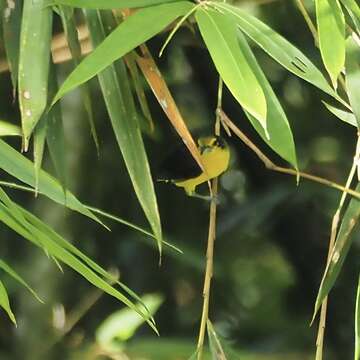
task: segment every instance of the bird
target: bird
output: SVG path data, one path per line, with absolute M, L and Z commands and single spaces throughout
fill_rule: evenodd
M 229 165 L 230 157 L 229 147 L 225 140 L 220 136 L 209 136 L 205 137 L 200 137 L 197 141 L 200 157 L 204 170 L 202 170 L 184 145 L 178 148 L 166 158 L 161 167 L 161 175 L 158 181 L 168 182 L 184 189 L 187 195 L 192 196 L 206 198 L 200 195 L 195 192 L 197 186 L 224 173 L 227 169 Z

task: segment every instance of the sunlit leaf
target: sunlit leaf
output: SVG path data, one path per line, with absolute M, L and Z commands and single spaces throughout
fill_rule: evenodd
M 360 129 L 360 38 L 353 32 L 353 37 L 349 37 L 346 42 L 346 63 L 345 67 L 346 73 L 346 83 L 347 91 L 351 106 L 359 127 Z M 355 42 L 355 37 L 357 37 L 358 42 Z
M 103 41 L 96 47 L 96 49 L 81 62 L 63 83 L 53 101 L 53 103 L 60 99 L 66 93 L 93 77 L 115 61 L 123 56 L 139 45 L 146 41 L 161 31 L 170 23 L 178 17 L 185 14 L 194 5 L 189 2 L 182 1 L 173 3 L 159 5 L 142 9 L 127 18 Z
M 241 106 L 257 119 L 266 132 L 267 126 L 266 122 L 267 106 L 263 90 L 247 61 L 241 48 L 239 47 L 237 39 L 237 30 L 236 25 L 232 18 L 214 10 L 200 8 L 194 13 L 202 36 L 217 69 L 224 82 Z
M 284 111 L 272 88 L 257 62 L 243 34 L 238 31 L 238 39 L 244 55 L 248 63 L 256 77 L 264 92 L 267 104 L 267 128 L 269 135 L 268 139 L 261 125 L 252 115 L 247 112 L 246 113 L 250 121 L 265 142 L 278 154 L 290 163 L 296 168 L 298 167 L 294 141 L 291 129 Z
M 323 101 L 324 104 L 329 111 L 341 120 L 355 127 L 359 126 L 358 125 L 355 117 L 354 114 L 350 113 L 350 112 L 339 109 L 331 105 L 330 105 Z
M 54 5 L 59 4 L 82 8 L 95 9 L 107 9 L 124 8 L 128 8 L 147 7 L 162 4 L 175 2 L 179 2 L 182 0 L 47 0 L 48 5 Z
M 45 6 L 45 0 L 24 0 L 21 29 L 18 83 L 19 91 L 19 100 L 21 113 L 23 137 L 24 137 L 24 149 L 27 150 L 30 136 L 46 107 L 47 103 L 48 75 L 50 55 L 50 49 L 52 33 L 52 11 L 50 7 Z
M 348 11 L 355 25 L 359 36 L 360 36 L 360 6 L 358 2 L 355 1 L 357 0 L 341 0 L 341 1 Z
M 159 250 L 161 250 L 162 233 L 161 228 L 159 212 L 149 165 L 138 121 L 137 115 L 124 64 L 121 59 L 118 64 L 119 76 L 120 82 L 114 65 L 110 66 L 98 75 L 101 88 L 112 125 L 118 143 L 133 185 L 136 194 L 157 240 Z M 105 34 L 104 29 L 99 12 L 92 10 L 86 10 L 85 13 L 88 23 L 91 39 L 95 46 L 103 41 Z
M 318 292 L 316 302 L 315 301 L 313 320 L 324 299 L 328 294 L 332 288 L 338 276 L 351 245 L 352 241 L 352 236 L 355 226 L 358 224 L 360 215 L 360 203 L 358 199 L 352 198 L 344 214 L 334 247 L 331 252 L 330 256 L 330 260 L 326 267 Z M 358 184 L 355 191 L 360 191 L 360 184 Z
M 23 286 L 28 289 L 28 290 L 39 302 L 43 303 L 43 301 L 24 279 L 12 268 L 4 261 L 0 259 L 0 268 L 7 273 L 14 279 L 18 282 Z
M 0 168 L 21 181 L 35 188 L 35 183 L 34 164 L 25 157 L 2 140 L 0 138 Z M 66 206 L 102 224 L 102 222 L 77 199 L 70 191 L 66 191 L 66 200 L 62 187 L 58 181 L 50 175 L 44 171 L 40 169 L 39 176 L 38 192 L 58 203 Z
M 0 281 L 0 306 L 5 310 L 12 322 L 16 325 L 16 320 L 14 315 L 10 307 L 10 305 L 8 295 L 6 289 L 3 284 L 1 280 Z
M 145 321 L 138 313 L 129 308 L 125 308 L 114 312 L 101 323 L 96 332 L 96 341 L 102 348 L 108 351 L 117 351 L 121 345 L 135 334 L 135 332 Z M 149 294 L 142 297 L 142 301 L 146 306 L 151 314 L 154 314 L 163 302 L 163 297 L 157 294 Z
M 0 120 L 0 136 L 20 136 L 22 135 L 21 130 L 22 129 L 18 126 L 5 121 Z
M 335 89 L 337 86 L 337 79 L 341 71 L 343 70 L 345 62 L 345 18 L 338 0 L 315 0 L 316 14 L 320 51 L 325 67 L 329 74 L 334 87 Z
M 236 19 L 238 27 L 276 61 L 285 68 L 299 77 L 307 81 L 343 103 L 344 102 L 331 87 L 326 80 L 323 75 L 313 63 L 297 48 L 286 39 L 267 25 L 255 17 L 249 14 L 245 11 L 225 3 L 220 2 L 212 4 L 217 8 L 232 14 Z

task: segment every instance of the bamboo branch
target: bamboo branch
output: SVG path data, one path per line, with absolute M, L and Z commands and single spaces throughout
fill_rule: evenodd
M 218 111 L 221 121 L 226 124 L 226 126 L 232 130 L 234 134 L 242 140 L 258 157 L 264 164 L 267 169 L 278 172 L 290 175 L 307 179 L 338 190 L 346 193 L 360 200 L 360 193 L 330 180 L 318 176 L 303 172 L 293 169 L 279 166 L 273 163 L 252 141 L 236 126 L 224 112 L 220 109 Z

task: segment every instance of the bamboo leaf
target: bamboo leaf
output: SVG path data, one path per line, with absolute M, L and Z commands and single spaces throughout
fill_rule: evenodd
M 6 289 L 3 284 L 1 280 L 0 281 L 0 306 L 5 310 L 12 322 L 16 325 L 16 320 L 14 315 L 10 307 L 10 305 L 8 295 Z
M 40 302 L 43 303 L 43 301 L 24 279 L 12 268 L 4 261 L 0 259 L 0 268 L 2 269 L 23 286 Z
M 5 121 L 0 120 L 0 137 L 3 136 L 21 136 L 21 128 L 18 126 Z
M 359 360 L 360 358 L 360 277 L 359 275 L 358 283 L 356 299 L 355 314 L 355 351 L 354 360 Z
M 143 56 L 135 58 L 141 70 L 157 100 L 173 126 L 182 139 L 185 145 L 188 149 L 201 168 L 203 168 L 199 151 L 187 126 L 177 106 L 161 73 L 146 46 L 142 46 L 141 48 Z
M 182 0 L 47 0 L 48 5 L 59 5 L 59 4 L 82 8 L 93 9 L 106 9 L 125 8 L 129 8 L 148 7 L 156 5 L 176 2 L 180 2 Z
M 341 120 L 355 127 L 358 127 L 357 122 L 355 117 L 352 113 L 342 110 L 330 105 L 323 101 L 323 103 L 329 111 Z
M 358 124 L 358 128 L 360 128 L 360 38 L 353 32 L 353 36 L 348 38 L 346 42 L 346 63 L 345 67 L 346 73 L 346 84 L 349 101 Z M 355 42 L 355 37 L 357 37 L 358 43 Z
M 230 17 L 216 11 L 210 9 L 206 10 L 200 7 L 196 12 L 195 15 L 201 34 L 217 69 L 224 82 L 234 96 L 244 109 L 257 119 L 266 132 L 267 128 L 266 120 L 267 106 L 263 90 L 247 61 L 242 50 L 238 45 L 236 24 Z
M 17 86 L 18 76 L 19 50 L 20 37 L 22 4 L 22 0 L 16 1 L 7 1 L 6 4 L 2 10 L 2 20 L 4 43 L 5 50 L 7 59 L 9 64 L 9 68 L 11 73 L 11 78 L 15 94 Z
M 51 8 L 45 6 L 45 0 L 24 0 L 24 3 L 21 28 L 19 65 L 19 98 L 22 122 L 23 140 L 25 152 L 27 150 L 30 136 L 35 126 L 46 108 L 47 102 L 48 76 L 52 30 L 52 12 Z
M 210 348 L 211 355 L 213 360 L 227 360 L 227 358 L 223 349 L 220 341 L 210 320 L 208 320 L 207 323 L 207 329 Z
M 58 100 L 66 93 L 88 80 L 103 70 L 112 63 L 126 54 L 136 47 L 149 39 L 165 28 L 171 22 L 188 11 L 193 5 L 189 2 L 182 1 L 178 2 L 160 5 L 142 9 L 130 16 L 123 22 L 103 41 L 98 45 L 96 49 L 82 61 L 68 77 L 62 85 L 54 99 L 53 104 Z
M 59 6 L 59 12 L 61 19 L 65 35 L 67 39 L 68 46 L 71 53 L 73 62 L 76 67 L 80 63 L 82 56 L 81 51 L 81 47 L 79 39 L 73 12 L 73 8 L 65 6 Z M 81 93 L 83 105 L 86 112 L 90 127 L 90 130 L 98 153 L 99 155 L 99 143 L 95 125 L 94 117 L 93 113 L 90 89 L 89 85 L 86 83 L 81 86 Z
M 350 15 L 355 25 L 359 36 L 360 36 L 360 7 L 358 3 L 354 0 L 341 0 L 341 1 L 346 8 Z
M 338 0 L 315 0 L 315 1 L 318 34 L 321 55 L 326 69 L 330 76 L 334 88 L 337 89 L 337 79 L 341 71 L 343 70 L 345 62 L 345 18 Z
M 318 292 L 314 308 L 313 318 L 314 320 L 316 314 L 322 303 L 324 298 L 326 297 L 332 288 L 338 276 L 350 247 L 352 240 L 352 234 L 356 225 L 358 224 L 360 216 L 360 204 L 359 200 L 352 198 L 344 214 L 334 247 L 331 251 L 330 260 L 326 267 Z M 355 191 L 360 191 L 360 184 L 358 184 Z
M 115 65 L 110 66 L 98 75 L 99 81 L 115 135 L 132 182 L 135 192 L 147 218 L 153 231 L 160 251 L 161 251 L 162 234 L 160 220 L 156 198 L 149 165 L 138 122 L 137 115 L 124 64 L 121 59 L 117 64 L 118 65 L 120 81 L 118 80 Z M 85 10 L 86 19 L 87 19 L 91 38 L 94 45 L 95 46 L 102 42 L 105 36 L 105 32 L 99 12 L 91 10 Z
M 276 61 L 285 68 L 297 76 L 307 81 L 325 92 L 344 104 L 344 102 L 331 87 L 326 80 L 323 75 L 313 63 L 297 48 L 282 36 L 267 25 L 255 17 L 248 14 L 244 11 L 234 6 L 219 2 L 211 4 L 221 10 L 231 14 L 235 17 L 238 27 Z
M 45 146 L 46 137 L 47 129 L 47 116 L 44 114 L 40 119 L 37 124 L 34 130 L 34 145 L 33 150 L 35 178 L 35 190 L 37 194 L 39 179 L 39 175 L 42 164 Z
M 10 146 L 7 143 L 0 139 L 0 168 L 21 181 L 35 188 L 35 180 L 34 167 L 33 163 Z M 66 202 L 62 187 L 57 180 L 44 171 L 40 169 L 39 176 L 38 192 L 48 197 L 54 201 L 82 214 L 102 224 L 102 222 L 77 199 L 70 191 L 66 190 Z
M 269 135 L 269 140 L 267 137 L 261 125 L 252 115 L 247 112 L 246 113 L 250 121 L 265 142 L 279 155 L 290 163 L 296 168 L 298 168 L 294 141 L 291 129 L 286 115 L 270 84 L 269 83 L 257 62 L 255 57 L 243 34 L 238 30 L 238 37 L 239 43 L 247 62 L 251 68 L 263 90 L 266 98 L 267 106 L 267 117 L 266 121 Z
M 64 263 L 77 272 L 95 286 L 112 296 L 116 298 L 135 311 L 146 320 L 149 325 L 157 332 L 156 328 L 149 313 L 143 311 L 144 306 L 141 308 L 130 300 L 123 294 L 116 289 L 102 278 L 85 263 L 73 254 L 65 247 L 60 244 L 58 240 L 53 238 L 55 233 L 57 238 L 61 238 L 63 244 L 67 242 L 33 215 L 27 212 L 19 206 L 13 203 L 9 209 L 5 204 L 0 204 L 0 220 L 24 237 L 47 251 L 49 255 Z M 27 221 L 24 215 L 30 215 L 32 220 L 36 219 L 35 224 Z M 97 268 L 102 268 L 91 260 L 90 263 Z M 112 278 L 109 273 L 106 278 Z M 82 254 L 83 258 L 87 258 L 86 256 Z M 16 206 L 16 211 L 12 208 Z M 81 253 L 78 249 L 77 254 Z

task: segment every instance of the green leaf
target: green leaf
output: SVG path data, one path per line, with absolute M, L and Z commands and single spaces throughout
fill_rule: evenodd
M 35 190 L 37 194 L 39 179 L 39 175 L 42 164 L 44 152 L 45 144 L 47 129 L 47 116 L 44 114 L 40 119 L 37 124 L 34 130 L 34 144 L 33 148 L 34 158 L 35 183 Z
M 346 82 L 347 92 L 352 109 L 358 124 L 358 128 L 360 128 L 360 38 L 353 32 L 353 37 L 349 37 L 346 42 L 346 63 L 345 67 L 346 77 Z M 355 42 L 355 36 L 358 40 L 358 43 Z
M 15 125 L 5 121 L 0 120 L 0 136 L 22 136 L 21 129 L 19 126 Z
M 357 32 L 360 37 L 360 7 L 356 2 L 355 0 L 341 0 L 341 1 L 347 10 L 355 26 Z
M 28 284 L 21 276 L 4 261 L 0 259 L 0 268 L 2 269 L 18 282 L 26 288 L 27 288 L 30 293 L 40 302 L 43 303 L 43 301 L 37 294 Z
M 58 103 L 51 107 L 47 114 L 47 128 L 46 139 L 52 161 L 55 168 L 58 179 L 59 179 L 64 191 L 65 191 L 67 182 L 66 177 L 66 148 L 64 130 L 63 121 L 60 104 Z M 49 90 L 49 95 L 54 96 L 58 88 L 57 83 L 55 68 L 53 64 L 51 65 L 49 80 L 50 78 Z
M 5 50 L 7 59 L 9 64 L 9 68 L 11 73 L 11 78 L 14 90 L 14 95 L 17 87 L 18 75 L 19 51 L 20 36 L 21 24 L 22 0 L 17 1 L 7 1 L 5 8 L 1 11 L 2 20 L 4 43 Z
M 80 42 L 78 38 L 78 34 L 74 17 L 74 12 L 72 8 L 65 6 L 59 6 L 59 12 L 61 19 L 65 35 L 67 39 L 68 46 L 71 53 L 73 62 L 76 67 L 79 64 L 82 58 Z M 93 138 L 98 153 L 99 155 L 99 143 L 95 125 L 94 116 L 92 106 L 90 87 L 89 84 L 86 83 L 81 86 L 81 95 L 84 108 L 86 112 L 90 127 L 91 134 Z
M 211 322 L 208 319 L 207 324 L 207 329 L 209 342 L 210 346 L 210 350 L 212 357 L 213 360 L 227 360 L 227 358 L 221 344 L 219 339 Z
M 267 25 L 255 17 L 248 14 L 244 11 L 234 6 L 219 2 L 211 4 L 221 10 L 231 14 L 235 17 L 238 27 L 276 61 L 289 71 L 312 84 L 343 103 L 344 102 L 337 94 L 328 83 L 321 72 L 317 68 L 301 51 Z
M 138 313 L 129 308 L 125 308 L 117 311 L 113 313 L 102 322 L 96 331 L 96 340 L 103 350 L 114 351 L 119 350 L 119 345 L 121 346 L 134 335 L 136 331 L 145 321 Z M 154 315 L 163 302 L 163 297 L 157 294 L 148 294 L 142 297 L 142 301 L 146 306 L 151 314 Z
M 0 305 L 7 313 L 12 322 L 16 325 L 16 320 L 14 315 L 10 307 L 10 305 L 8 295 L 6 289 L 0 279 Z
M 189 11 L 193 5 L 189 2 L 183 1 L 160 5 L 142 9 L 130 16 L 123 22 L 89 55 L 81 62 L 63 83 L 53 101 L 53 104 L 66 93 L 93 77 L 115 61 L 123 56 L 139 45 L 148 40 L 162 30 L 175 19 Z
M 112 279 L 112 275 L 106 273 L 102 268 L 83 254 L 76 248 L 76 255 L 81 255 L 83 259 L 80 259 L 67 249 L 75 249 L 68 242 L 34 216 L 19 206 L 12 202 L 10 207 L 0 203 L 0 220 L 8 226 L 33 243 L 46 250 L 49 255 L 66 264 L 81 275 L 91 283 L 108 294 L 116 298 L 135 311 L 144 318 L 153 329 L 157 332 L 156 328 L 148 312 L 145 313 L 142 308 L 135 304 L 96 273 L 92 268 L 93 266 L 104 274 L 106 279 Z M 127 288 L 124 284 L 119 283 L 123 288 Z M 26 219 L 26 216 L 32 220 L 31 222 Z M 85 263 L 81 260 L 88 259 Z
M 330 76 L 332 82 L 335 89 L 337 88 L 337 79 L 341 71 L 343 70 L 345 62 L 345 21 L 341 6 L 338 0 L 315 0 L 317 24 L 320 50 L 324 65 Z
M 360 202 L 356 198 L 352 198 L 346 210 L 333 248 L 330 255 L 330 260 L 326 267 L 318 292 L 316 302 L 315 301 L 313 320 L 324 299 L 328 294 L 332 288 L 336 280 L 341 269 L 352 242 L 352 234 L 355 227 L 358 223 L 360 215 Z M 358 184 L 355 191 L 360 191 L 360 184 Z
M 0 168 L 21 181 L 35 188 L 35 183 L 34 164 L 2 140 L 0 138 Z M 66 200 L 62 187 L 57 180 L 44 171 L 40 169 L 39 176 L 38 192 L 48 197 L 54 201 L 82 214 L 102 224 L 102 222 L 77 199 L 70 191 L 66 190 Z
M 22 122 L 22 128 L 24 140 L 24 149 L 27 150 L 30 136 L 46 107 L 47 103 L 48 75 L 50 55 L 50 49 L 52 33 L 52 12 L 51 8 L 45 6 L 45 0 L 24 0 L 21 29 L 20 46 L 19 71 L 19 99 Z
M 323 101 L 323 103 L 330 112 L 332 113 L 341 120 L 355 127 L 358 127 L 357 122 L 355 117 L 354 114 L 351 113 L 337 108 L 330 105 Z
M 123 8 L 127 8 L 148 7 L 161 4 L 176 2 L 180 2 L 180 0 L 47 0 L 48 5 L 55 5 L 59 4 L 82 8 L 93 9 L 108 9 Z
M 130 88 L 125 67 L 121 59 L 117 64 L 119 72 L 120 82 L 118 79 L 116 69 L 113 64 L 99 74 L 98 76 L 105 102 L 115 134 L 118 143 L 133 185 L 136 194 L 157 240 L 159 250 L 161 250 L 162 233 L 159 213 L 153 183 L 137 117 L 137 115 Z M 85 10 L 87 20 L 92 41 L 95 46 L 101 42 L 105 36 L 104 29 L 101 18 L 98 12 L 91 10 Z
M 266 119 L 269 137 L 267 137 L 261 125 L 252 115 L 246 112 L 246 114 L 252 124 L 265 142 L 279 155 L 290 163 L 296 168 L 298 168 L 295 147 L 292 132 L 285 113 L 271 86 L 265 76 L 257 62 L 243 34 L 238 30 L 238 40 L 247 62 L 251 68 L 262 88 L 266 97 L 267 107 L 267 119 Z
M 267 126 L 266 121 L 267 105 L 263 90 L 247 61 L 237 41 L 237 32 L 236 25 L 232 19 L 214 10 L 200 8 L 196 11 L 195 15 L 201 34 L 217 69 L 224 82 L 233 95 L 245 110 L 246 110 L 258 120 L 266 132 Z
M 356 298 L 355 317 L 355 351 L 354 360 L 359 360 L 360 358 L 360 277 L 359 275 L 357 293 Z

